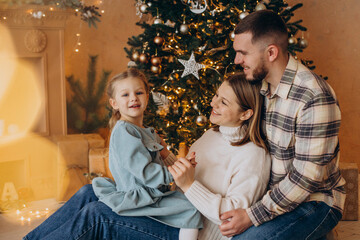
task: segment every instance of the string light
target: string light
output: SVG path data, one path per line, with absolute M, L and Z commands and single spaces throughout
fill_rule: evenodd
M 76 36 L 77 38 L 76 43 L 74 49 L 74 50 L 77 54 L 80 50 L 79 51 L 79 46 L 81 46 L 80 37 L 81 37 L 80 33 L 77 33 Z M 80 25 L 81 27 L 81 24 Z

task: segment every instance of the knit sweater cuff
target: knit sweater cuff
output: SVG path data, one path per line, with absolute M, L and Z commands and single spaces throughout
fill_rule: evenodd
M 195 180 L 192 185 L 188 188 L 188 190 L 184 193 L 187 198 L 193 202 L 193 204 L 200 204 L 204 202 L 204 200 L 208 199 L 207 193 L 201 183 L 196 180 Z
M 178 160 L 177 159 L 175 155 L 171 152 L 169 154 L 163 161 L 166 166 L 170 166 L 173 165 L 174 162 Z

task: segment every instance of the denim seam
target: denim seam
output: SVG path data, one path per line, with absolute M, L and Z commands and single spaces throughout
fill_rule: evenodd
M 313 233 L 317 231 L 317 230 L 322 224 L 325 220 L 329 214 L 331 210 L 332 209 L 330 209 L 319 225 L 316 227 L 317 228 L 313 230 L 306 238 L 306 240 L 309 239 L 309 238 Z
M 315 210 L 314 209 L 313 207 L 311 211 L 307 211 L 306 214 L 301 217 L 302 218 L 307 216 L 311 214 L 313 214 L 311 213 Z M 300 220 L 296 220 L 298 221 L 291 223 L 293 224 L 288 225 L 288 227 L 284 229 L 284 230 L 288 229 L 295 224 L 298 224 L 296 223 Z M 270 238 L 275 240 L 278 239 L 277 236 L 279 234 L 277 234 L 274 236 Z
M 96 225 L 104 223 L 108 224 L 110 223 L 123 226 L 123 227 L 127 227 L 128 228 L 142 233 L 153 237 L 156 238 L 164 240 L 167 240 L 165 239 L 160 237 L 149 233 L 147 232 L 145 232 L 139 229 L 137 229 L 133 227 L 129 226 L 125 224 L 116 223 L 107 221 L 101 221 L 97 223 L 96 223 L 89 228 L 81 234 L 76 238 L 74 239 L 77 240 L 81 238 L 81 237 L 95 227 Z

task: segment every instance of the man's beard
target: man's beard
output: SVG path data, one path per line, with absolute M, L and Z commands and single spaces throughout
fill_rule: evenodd
M 261 59 L 260 64 L 260 65 L 256 67 L 253 73 L 253 78 L 251 79 L 246 79 L 249 80 L 251 83 L 256 84 L 262 82 L 262 81 L 267 75 L 269 71 L 268 70 L 265 66 L 263 59 Z

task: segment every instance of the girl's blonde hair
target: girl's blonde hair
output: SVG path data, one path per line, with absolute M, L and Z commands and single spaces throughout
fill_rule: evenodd
M 253 83 L 247 80 L 243 73 L 239 73 L 234 75 L 229 76 L 225 81 L 230 85 L 234 92 L 237 98 L 238 103 L 241 111 L 245 111 L 249 109 L 253 109 L 253 115 L 249 119 L 242 122 L 241 131 L 245 131 L 244 137 L 240 141 L 231 143 L 231 145 L 236 146 L 240 146 L 245 144 L 250 141 L 259 146 L 263 148 L 267 151 L 268 149 L 266 141 L 266 137 L 261 128 L 263 101 L 263 97 L 260 93 L 261 86 L 261 82 L 257 83 Z M 219 126 L 215 126 L 214 128 L 215 132 L 219 130 Z
M 144 83 L 145 89 L 147 94 L 149 94 L 149 89 L 150 89 L 148 81 L 144 73 L 139 70 L 135 68 L 130 68 L 125 71 L 116 75 L 108 82 L 107 87 L 107 95 L 109 99 L 111 98 L 115 99 L 115 84 L 119 81 L 129 78 L 135 78 L 140 80 Z M 120 120 L 121 115 L 119 111 L 119 110 L 112 109 L 112 115 L 109 121 L 110 132 L 118 120 Z

